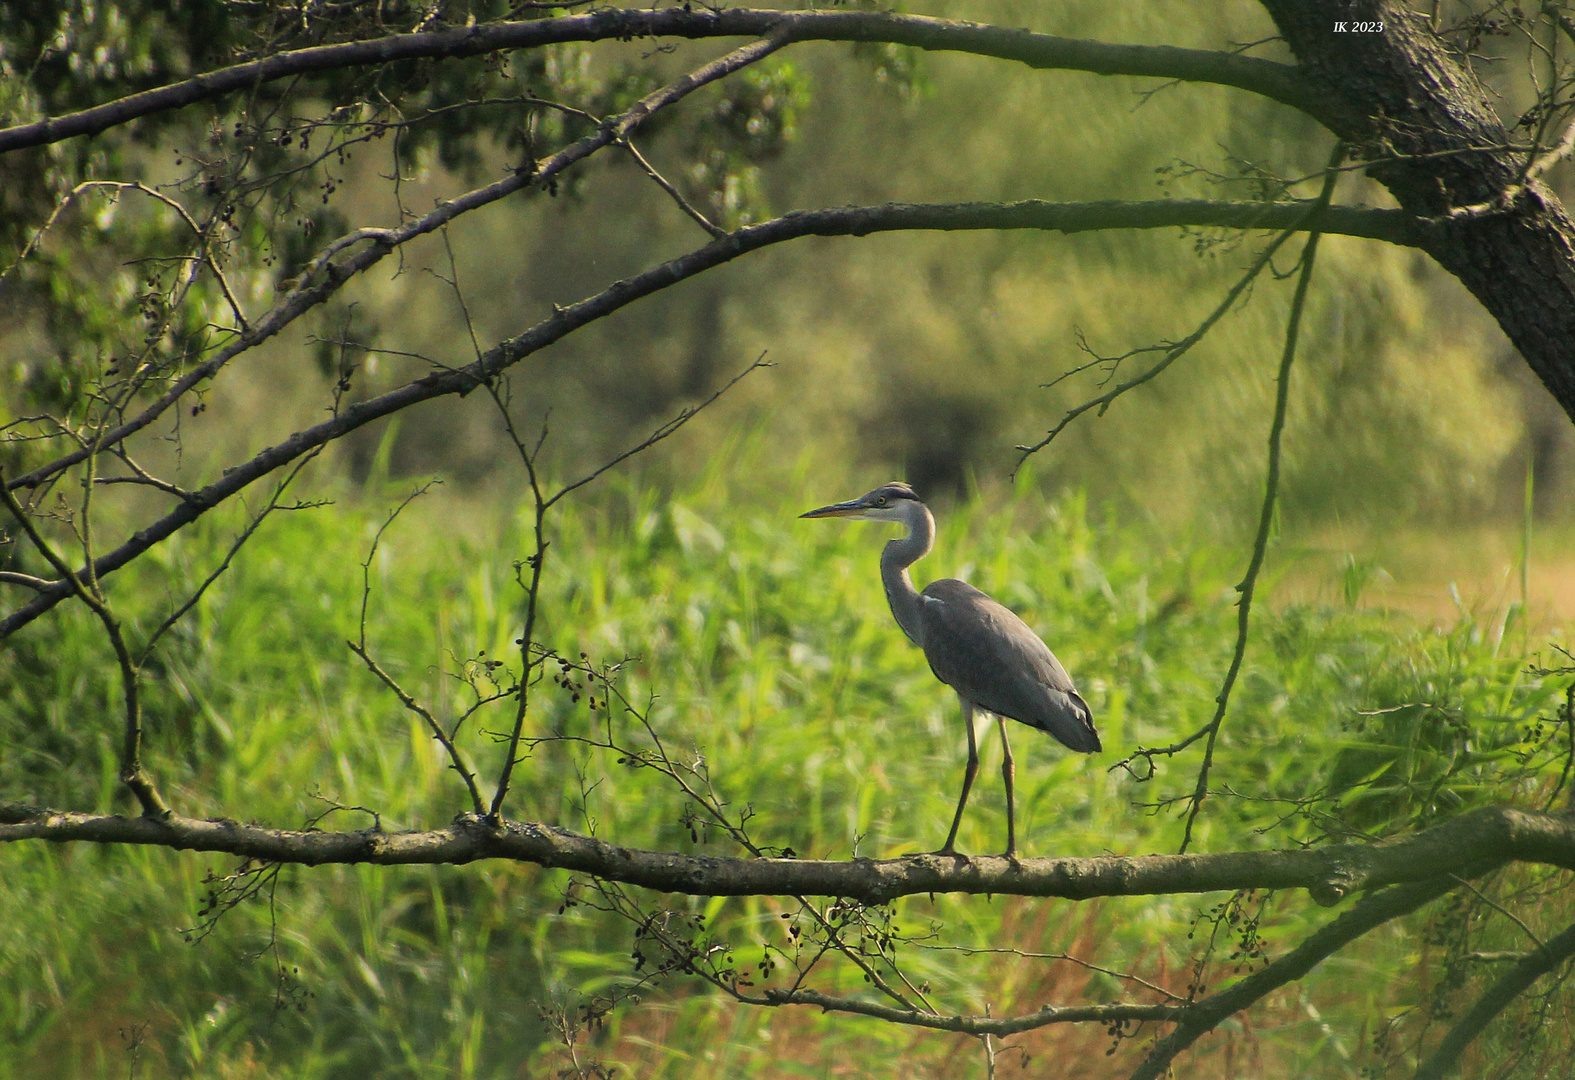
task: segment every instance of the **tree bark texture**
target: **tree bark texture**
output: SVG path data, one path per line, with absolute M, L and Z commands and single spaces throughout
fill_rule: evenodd
M 1575 226 L 1557 198 L 1535 178 L 1526 182 L 1527 154 L 1506 149 L 1512 136 L 1494 112 L 1478 79 L 1434 32 L 1429 18 L 1388 0 L 1262 0 L 1299 62 L 1307 85 L 1326 106 L 1319 113 L 1324 123 L 1366 157 L 1395 159 L 1368 170 L 1408 212 L 1435 224 L 1422 248 L 1463 283 L 1491 313 L 1566 413 L 1575 419 Z M 1353 26 L 1382 23 L 1382 32 L 1353 32 Z
M 742 859 L 632 849 L 542 823 L 504 821 L 496 826 L 466 814 L 446 828 L 422 832 L 280 830 L 219 819 L 127 817 L 73 813 L 20 804 L 0 804 L 0 843 L 33 840 L 143 845 L 225 853 L 270 862 L 318 865 L 331 863 L 408 864 L 463 864 L 482 859 L 502 859 L 576 871 L 635 886 L 688 895 L 808 895 L 844 897 L 874 904 L 923 893 L 994 894 L 1085 899 L 1096 897 L 1195 893 L 1253 888 L 1306 888 L 1317 902 L 1331 906 L 1353 892 L 1449 875 L 1472 876 L 1499 862 L 1525 861 L 1575 870 L 1575 823 L 1568 817 L 1497 807 L 1477 809 L 1418 834 L 1371 844 L 1357 843 L 1293 850 L 1208 854 L 1033 858 L 925 854 L 882 860 Z

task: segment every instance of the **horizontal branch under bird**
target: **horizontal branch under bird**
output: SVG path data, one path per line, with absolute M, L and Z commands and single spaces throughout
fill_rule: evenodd
M 1496 807 L 1477 809 L 1418 834 L 1367 844 L 1344 844 L 1305 849 L 1204 854 L 1028 858 L 924 854 L 888 859 L 819 860 L 779 858 L 727 858 L 634 849 L 541 823 L 506 821 L 493 826 L 476 815 L 463 815 L 443 829 L 407 832 L 283 830 L 219 819 L 129 817 L 68 812 L 21 804 L 0 804 L 0 843 L 33 840 L 141 845 L 215 852 L 293 864 L 463 864 L 483 859 L 502 859 L 576 871 L 640 887 L 688 895 L 828 895 L 876 903 L 924 893 L 997 894 L 1085 899 L 1102 896 L 1184 894 L 1255 888 L 1306 888 L 1320 904 L 1333 904 L 1356 891 L 1480 870 L 1484 862 L 1526 861 L 1575 870 L 1575 821 L 1563 816 Z

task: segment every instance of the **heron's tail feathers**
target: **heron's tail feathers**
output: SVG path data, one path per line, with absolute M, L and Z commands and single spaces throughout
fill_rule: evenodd
M 1044 730 L 1070 749 L 1081 753 L 1092 753 L 1102 751 L 1102 744 L 1095 728 L 1091 709 L 1083 698 L 1075 691 L 1050 690 L 1049 694 L 1053 707 L 1034 726 Z

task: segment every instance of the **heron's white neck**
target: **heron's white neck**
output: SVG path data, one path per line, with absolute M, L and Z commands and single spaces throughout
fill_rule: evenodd
M 920 597 L 908 574 L 908 567 L 930 552 L 934 536 L 934 520 L 927 508 L 920 502 L 904 499 L 896 501 L 895 508 L 899 510 L 902 522 L 910 529 L 906 537 L 890 540 L 883 549 L 880 562 L 882 580 L 893 615 L 904 633 L 916 644 L 923 646 L 920 612 Z

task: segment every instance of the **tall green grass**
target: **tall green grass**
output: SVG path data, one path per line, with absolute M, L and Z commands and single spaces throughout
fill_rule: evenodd
M 182 940 L 230 859 L 160 851 L 9 845 L 0 854 L 0 1017 L 10 1045 L 0 1076 L 498 1077 L 546 1075 L 570 1063 L 550 1019 L 634 983 L 632 927 L 586 903 L 562 908 L 567 875 L 500 863 L 452 868 L 285 867 L 272 892 L 227 914 L 200 943 Z M 542 637 L 563 655 L 622 665 L 619 683 L 677 759 L 698 762 L 758 842 L 816 857 L 887 856 L 932 848 L 942 839 L 960 778 L 963 746 L 957 704 L 891 622 L 874 567 L 884 528 L 795 520 L 799 510 L 850 494 L 801 473 L 768 492 L 731 487 L 718 476 L 669 498 L 629 480 L 552 518 Z M 149 672 L 149 761 L 179 812 L 328 828 L 433 827 L 468 805 L 429 734 L 349 653 L 361 601 L 361 557 L 404 488 L 391 483 L 323 509 L 276 515 L 192 614 Z M 1300 606 L 1262 614 L 1218 751 L 1217 795 L 1202 815 L 1197 851 L 1283 846 L 1421 827 L 1475 803 L 1537 802 L 1560 772 L 1536 719 L 1551 716 L 1564 682 L 1528 674 L 1502 623 L 1470 616 L 1442 631 L 1355 609 Z M 1228 657 L 1239 550 L 1166 550 L 1133 530 L 1103 525 L 1079 497 L 1049 502 L 1026 480 L 1009 493 L 943 513 L 935 551 L 916 576 L 963 576 L 1019 611 L 1057 651 L 1095 709 L 1107 752 L 1085 758 L 1017 726 L 1019 840 L 1027 855 L 1174 851 L 1181 834 L 1176 812 L 1153 805 L 1190 790 L 1196 757 L 1165 761 L 1146 784 L 1110 765 L 1140 745 L 1164 745 L 1205 722 Z M 943 1007 L 1007 1014 L 1055 1002 L 1144 997 L 1133 985 L 1074 964 L 951 948 L 1067 952 L 1183 992 L 1223 896 L 1048 902 L 937 896 L 900 901 L 890 916 L 906 934 L 935 937 L 898 946 L 904 968 Z M 529 552 L 523 516 L 438 493 L 417 501 L 388 532 L 372 563 L 367 638 L 380 663 L 442 713 L 468 705 L 467 661 L 516 660 L 522 602 L 514 564 Z M 582 1035 L 575 1053 L 647 1077 L 870 1075 L 948 1075 L 981 1067 L 975 1041 L 801 1010 L 751 1010 L 678 978 L 652 984 Z M 115 779 L 116 692 L 111 661 L 89 618 L 64 608 L 0 652 L 0 798 L 130 812 Z M 1422 918 L 1378 934 L 1201 1044 L 1182 1075 L 1254 1060 L 1315 1076 L 1361 1076 L 1382 1021 L 1424 1001 Z M 519 769 L 508 812 L 642 847 L 737 855 L 719 834 L 692 829 L 671 783 L 572 738 L 609 730 L 630 746 L 650 748 L 646 729 L 543 680 L 534 688 L 528 735 L 550 736 Z M 219 511 L 113 582 L 117 607 L 147 627 L 221 555 L 237 522 Z M 790 901 L 646 898 L 698 917 L 749 966 L 765 944 L 789 949 Z M 1003 1076 L 1053 1055 L 1060 1076 L 1095 1076 L 1142 1050 L 1151 1031 L 1113 1045 L 1106 1032 L 1052 1029 L 1008 1040 Z M 1299 895 L 1241 900 L 1203 977 L 1212 986 L 1231 976 L 1243 919 L 1255 917 L 1270 954 L 1328 917 Z M 998 744 L 985 733 L 982 770 L 958 844 L 966 851 L 998 851 L 1005 838 Z M 506 709 L 479 714 L 460 736 L 467 755 L 495 774 Z M 860 993 L 858 972 L 830 967 L 817 986 Z

